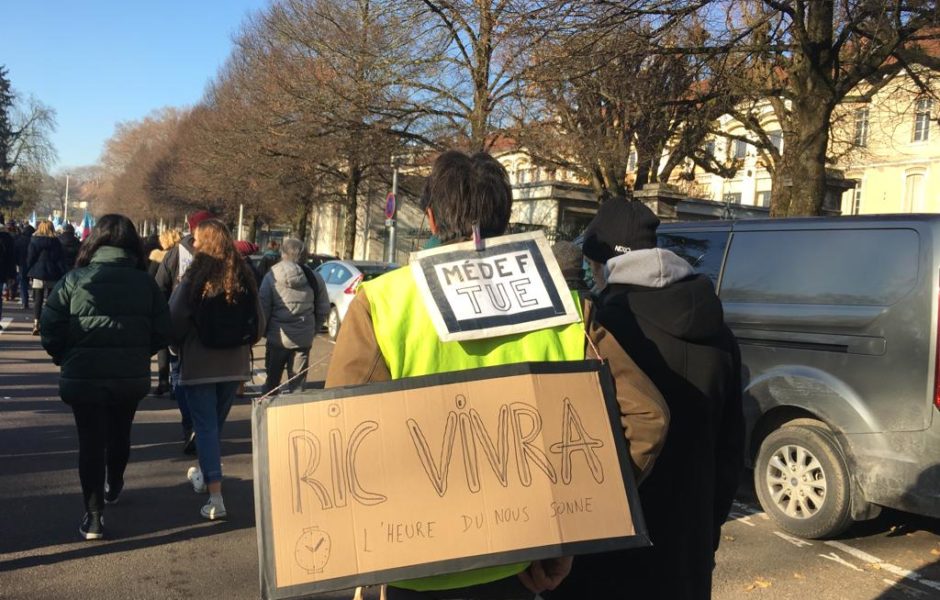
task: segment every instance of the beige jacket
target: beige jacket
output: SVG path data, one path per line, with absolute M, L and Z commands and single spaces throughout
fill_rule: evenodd
M 588 342 L 585 356 L 607 359 L 615 382 L 617 400 L 620 407 L 620 419 L 628 445 L 635 473 L 639 482 L 649 472 L 664 443 L 669 421 L 669 411 L 662 396 L 652 382 L 636 365 L 610 333 L 593 321 L 588 334 L 599 352 L 595 353 Z M 326 380 L 326 388 L 389 381 L 390 373 L 378 345 L 372 325 L 371 306 L 365 291 L 361 287 L 344 317 L 340 334 L 333 352 Z M 586 322 L 592 320 L 588 317 L 592 307 L 588 300 L 585 305 Z

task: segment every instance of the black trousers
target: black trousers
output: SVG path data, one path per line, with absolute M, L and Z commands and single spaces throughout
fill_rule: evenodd
M 79 446 L 79 473 L 86 511 L 102 513 L 104 506 L 104 488 L 106 473 L 109 487 L 123 487 L 123 478 L 130 454 L 130 431 L 139 400 L 108 403 L 102 402 L 74 403 L 72 407 L 78 432 Z
M 34 312 L 34 317 L 37 321 L 40 319 L 44 301 L 54 286 L 54 282 L 43 282 L 42 287 L 37 288 L 33 288 Z
M 286 387 L 290 392 L 304 391 L 307 377 L 306 371 L 309 361 L 310 348 L 287 349 L 267 342 L 265 350 L 265 359 L 266 381 L 263 389 L 265 393 L 279 386 L 286 368 L 289 379 L 297 378 Z

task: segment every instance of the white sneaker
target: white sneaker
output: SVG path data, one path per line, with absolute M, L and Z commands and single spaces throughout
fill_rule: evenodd
M 203 477 L 203 475 L 199 467 L 189 467 L 187 474 L 187 478 L 191 483 L 195 493 L 202 494 L 207 492 L 207 487 Z
M 201 515 L 208 520 L 213 520 L 225 518 L 227 514 L 224 504 L 220 497 L 217 503 L 210 499 L 201 509 Z

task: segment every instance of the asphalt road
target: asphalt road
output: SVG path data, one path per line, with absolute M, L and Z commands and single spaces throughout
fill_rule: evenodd
M 198 514 L 203 498 L 194 494 L 184 476 L 193 459 L 181 453 L 179 419 L 175 404 L 166 397 L 148 397 L 141 403 L 134 425 L 132 454 L 120 503 L 107 509 L 106 520 L 109 539 L 98 542 L 81 541 L 77 531 L 83 510 L 77 471 L 77 440 L 70 410 L 57 399 L 57 370 L 30 334 L 31 316 L 6 302 L 0 343 L 0 599 L 195 599 L 250 599 L 259 597 L 257 552 L 251 472 L 250 400 L 238 399 L 223 434 L 224 494 L 229 516 L 225 522 L 205 522 Z M 807 542 L 784 535 L 758 508 L 745 484 L 731 519 L 724 527 L 713 594 L 717 600 L 748 599 L 940 599 L 940 521 L 885 510 L 878 519 L 855 526 L 840 540 Z M 311 360 L 314 365 L 308 380 L 323 380 L 332 344 L 318 337 Z M 262 382 L 260 348 L 256 348 L 256 383 Z M 350 599 L 351 591 L 322 597 Z

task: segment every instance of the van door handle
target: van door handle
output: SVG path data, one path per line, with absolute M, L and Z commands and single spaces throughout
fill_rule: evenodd
M 744 328 L 730 326 L 740 344 L 780 347 L 855 354 L 880 356 L 886 352 L 886 340 L 880 337 L 843 335 Z

